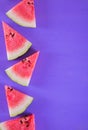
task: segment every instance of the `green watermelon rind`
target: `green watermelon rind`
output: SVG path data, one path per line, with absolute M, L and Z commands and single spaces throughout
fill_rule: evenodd
M 19 76 L 18 78 L 17 75 L 15 75 L 12 71 L 11 67 L 5 70 L 5 71 L 9 78 L 15 82 L 23 86 L 28 86 L 28 85 L 30 82 L 30 78 L 27 79 L 27 81 L 26 83 L 26 79 L 22 78 L 21 80 Z M 24 79 L 24 83 L 23 81 Z M 31 76 L 30 75 L 30 77 L 31 77 Z M 21 81 L 21 82 L 20 83 L 20 81 Z
M 24 45 L 22 49 L 21 46 L 16 52 L 16 50 L 12 52 L 8 52 L 8 49 L 7 52 L 7 59 L 9 60 L 13 60 L 21 56 L 26 53 L 29 49 L 31 47 L 32 43 L 28 41 L 25 42 L 25 47 Z
M 24 112 L 27 108 L 32 102 L 33 101 L 33 97 L 27 96 L 29 97 L 28 100 L 27 104 L 22 108 L 22 111 L 21 109 L 17 112 L 10 113 L 10 117 L 14 117 Z M 24 105 L 23 103 L 22 106 Z M 15 109 L 15 108 L 14 107 L 14 109 Z
M 25 20 L 20 18 L 20 16 L 17 16 L 12 10 L 8 10 L 10 11 L 6 12 L 6 15 L 12 20 L 16 23 L 22 26 L 27 27 L 36 28 L 36 21 L 35 18 L 32 22 L 28 22 Z

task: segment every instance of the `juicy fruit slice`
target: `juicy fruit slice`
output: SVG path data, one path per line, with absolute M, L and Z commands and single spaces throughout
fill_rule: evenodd
M 7 85 L 5 85 L 5 89 L 7 102 L 9 111 L 10 117 L 13 117 L 20 114 L 25 111 L 28 106 L 32 103 L 33 99 L 33 97 L 27 95 L 11 87 Z
M 35 130 L 35 118 L 33 114 L 32 114 L 18 118 L 10 120 L 0 123 L 0 130 Z
M 36 62 L 39 54 L 39 52 L 37 52 L 28 57 L 19 62 L 5 70 L 7 74 L 11 79 L 19 84 L 23 85 L 24 86 L 28 86 L 28 85 L 30 82 L 31 77 L 34 69 L 35 67 Z
M 34 4 L 34 0 L 22 0 L 21 2 L 16 5 L 5 14 L 11 19 L 18 24 L 22 26 L 29 27 L 36 27 L 35 13 Z
M 12 60 L 17 58 L 27 52 L 28 50 L 31 46 L 32 45 L 31 42 L 30 42 L 24 37 L 19 33 L 7 24 L 4 22 L 2 22 L 3 25 L 4 35 L 6 47 L 7 56 L 8 60 Z

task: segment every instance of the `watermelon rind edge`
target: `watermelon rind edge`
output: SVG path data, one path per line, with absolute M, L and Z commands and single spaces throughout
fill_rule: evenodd
M 13 72 L 13 66 L 10 67 L 5 70 L 5 72 L 11 80 L 13 80 L 15 82 L 23 86 L 28 86 L 30 82 L 32 74 L 30 75 L 30 77 L 26 78 L 25 77 L 21 77 L 20 75 L 18 75 L 15 73 Z M 37 52 L 36 51 L 37 55 L 39 55 L 40 51 Z M 37 61 L 37 58 L 36 61 Z M 36 62 L 35 63 L 36 64 Z M 32 70 L 32 71 L 34 71 Z M 38 58 L 38 57 L 37 57 Z M 35 66 L 34 66 L 35 67 Z M 33 73 L 33 72 L 32 73 Z
M 27 108 L 32 102 L 33 101 L 33 97 L 30 97 L 29 95 L 29 99 L 30 99 L 28 103 L 27 101 L 27 103 L 23 108 L 23 109 L 16 113 L 17 112 L 11 113 L 10 112 L 10 117 L 14 117 L 24 112 Z M 30 102 L 30 100 L 31 100 L 31 101 Z
M 35 19 L 31 22 L 27 22 L 26 20 L 22 19 L 14 13 L 12 12 L 14 11 L 10 10 L 6 12 L 6 16 L 7 16 L 16 23 L 22 26 L 27 27 L 36 28 L 36 20 Z
M 26 47 L 25 45 L 24 47 L 19 49 L 19 50 L 12 52 L 11 53 L 10 55 L 7 51 L 7 59 L 9 60 L 13 60 L 21 56 L 27 52 L 32 45 L 32 43 L 31 42 L 27 40 L 25 43 Z
M 5 71 L 9 78 L 13 80 L 15 82 L 23 86 L 28 86 L 28 85 L 30 81 L 30 79 L 26 82 L 24 82 L 22 81 L 26 79 L 23 79 L 19 80 L 19 76 L 18 78 L 15 74 L 15 77 L 13 72 L 11 72 L 11 67 L 5 70 Z M 21 81 L 21 82 L 20 83 L 20 81 Z

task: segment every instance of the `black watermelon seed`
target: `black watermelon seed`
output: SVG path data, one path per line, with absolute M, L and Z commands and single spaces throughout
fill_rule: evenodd
M 11 88 L 10 91 L 13 91 L 13 88 Z
M 28 127 L 29 127 L 29 123 L 28 125 L 25 126 Z
M 30 5 L 30 2 L 28 2 L 26 3 Z
M 24 121 L 20 120 L 20 123 L 23 124 L 23 122 Z
M 15 33 L 10 32 L 9 35 L 12 35 L 10 36 L 14 37 Z
M 26 58 L 22 60 L 23 64 L 26 60 Z

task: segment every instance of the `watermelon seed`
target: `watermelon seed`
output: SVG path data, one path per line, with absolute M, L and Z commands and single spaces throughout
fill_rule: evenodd
M 12 35 L 10 36 L 14 37 L 15 33 L 11 33 L 11 31 L 9 35 Z
M 25 115 L 24 119 L 27 120 L 27 117 Z
M 10 91 L 13 91 L 13 88 L 11 88 Z
M 30 4 L 28 5 L 33 4 L 35 3 L 31 2 L 33 3 L 27 2 L 27 4 Z
M 27 128 L 29 126 L 29 122 L 27 121 L 25 123 Z
M 29 66 L 28 64 L 29 68 L 31 66 L 31 62 L 32 61 L 28 60 Z
M 9 87 L 7 88 L 11 91 L 14 89 Z
M 26 60 L 26 58 L 22 60 L 23 64 Z
M 30 4 L 30 2 L 27 2 L 27 4 Z
M 9 90 L 12 90 L 10 89 L 12 88 L 8 87 Z
M 20 120 L 20 123 L 23 124 L 23 122 L 24 121 Z
M 29 124 L 27 124 L 26 127 L 29 127 Z
M 28 61 L 31 65 L 31 61 L 29 60 Z

